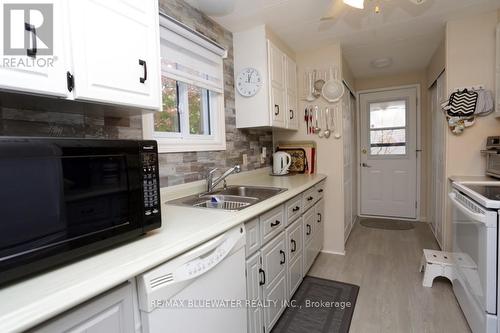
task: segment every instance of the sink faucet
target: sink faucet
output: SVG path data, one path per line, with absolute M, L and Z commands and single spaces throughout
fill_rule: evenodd
M 231 168 L 225 172 L 219 177 L 214 179 L 214 174 L 218 169 L 216 168 L 209 171 L 207 177 L 207 193 L 211 193 L 218 184 L 230 175 L 234 173 L 238 173 L 242 170 L 241 169 L 240 165 L 235 165 L 235 166 Z

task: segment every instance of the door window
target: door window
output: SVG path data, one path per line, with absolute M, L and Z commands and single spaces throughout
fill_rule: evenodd
M 407 138 L 406 134 L 407 128 L 407 100 L 394 100 L 389 101 L 369 103 L 369 115 L 370 133 L 369 137 L 370 143 L 370 155 L 406 155 L 407 149 Z

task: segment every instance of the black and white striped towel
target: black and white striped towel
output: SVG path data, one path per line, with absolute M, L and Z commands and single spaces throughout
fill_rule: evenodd
M 476 106 L 478 98 L 478 93 L 474 91 L 468 91 L 466 88 L 465 90 L 452 93 L 449 99 L 448 105 L 444 108 L 448 115 L 454 117 L 463 117 L 472 116 L 476 110 Z

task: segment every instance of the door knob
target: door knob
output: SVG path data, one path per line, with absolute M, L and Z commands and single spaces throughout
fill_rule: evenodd
M 371 166 L 366 163 L 362 163 L 362 167 L 369 168 L 371 168 Z

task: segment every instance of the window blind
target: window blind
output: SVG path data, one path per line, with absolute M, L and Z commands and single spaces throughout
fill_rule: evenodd
M 160 16 L 161 66 L 162 74 L 173 79 L 223 94 L 224 87 L 223 80 L 223 58 L 227 56 L 227 51 L 220 46 L 175 20 L 166 16 Z

